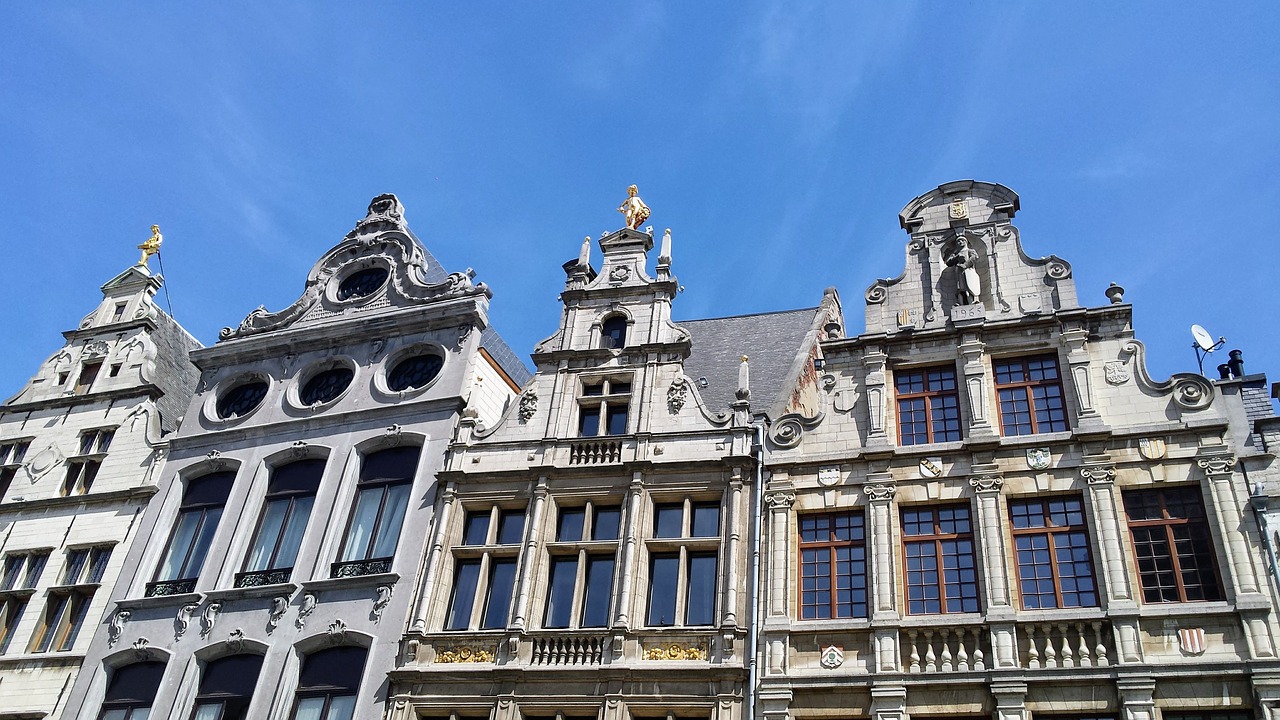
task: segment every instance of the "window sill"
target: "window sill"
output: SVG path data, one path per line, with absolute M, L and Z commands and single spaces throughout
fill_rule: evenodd
M 278 596 L 291 596 L 299 587 L 293 583 L 278 583 L 265 585 L 233 588 L 217 590 L 211 590 L 205 593 L 205 597 L 211 600 L 223 601 Z
M 382 585 L 394 585 L 400 578 L 399 573 L 389 572 L 357 576 L 309 581 L 301 583 L 302 590 L 313 593 L 346 588 L 367 587 Z
M 904 615 L 898 624 L 905 628 L 951 626 L 965 626 L 982 625 L 987 622 L 986 616 L 980 612 L 970 613 L 945 613 L 910 615 Z
M 83 652 L 67 651 L 51 651 L 42 653 L 28 653 L 0 655 L 0 666 L 11 664 L 29 664 L 43 661 L 58 664 L 75 664 L 82 663 L 87 655 Z
M 1016 610 L 1015 621 L 1021 623 L 1092 620 L 1105 620 L 1107 615 L 1100 607 L 1094 606 L 1087 607 L 1032 609 L 1024 609 Z
M 1008 436 L 1002 435 L 998 436 L 999 443 L 1003 446 L 1032 447 L 1055 443 L 1068 442 L 1074 439 L 1076 432 L 1073 430 L 1025 435 Z
M 11 599 L 27 599 L 36 593 L 35 588 L 13 588 L 15 589 L 0 590 L 0 601 Z
M 119 609 L 142 609 L 194 604 L 199 604 L 204 596 L 200 592 L 153 596 L 120 600 L 116 604 Z
M 1236 609 L 1233 604 L 1225 601 L 1195 601 L 1191 602 L 1179 602 L 1140 604 L 1139 617 L 1172 617 L 1190 615 L 1211 615 L 1236 613 Z

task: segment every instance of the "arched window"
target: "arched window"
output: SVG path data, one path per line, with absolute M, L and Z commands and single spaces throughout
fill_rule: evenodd
M 159 689 L 165 666 L 163 662 L 143 662 L 124 666 L 113 670 L 98 720 L 147 720 L 152 702 Z
M 245 720 L 263 660 L 261 655 L 242 654 L 225 657 L 209 662 L 205 667 L 191 720 Z
M 367 651 L 360 647 L 343 646 L 319 651 L 308 655 L 303 662 L 293 720 L 349 720 L 353 718 L 358 691 Z
M 614 316 L 605 320 L 602 325 L 601 335 L 602 347 L 607 348 L 623 348 L 626 344 L 627 322 L 625 318 L 621 316 Z
M 308 459 L 285 465 L 272 469 L 264 505 L 244 571 L 236 576 L 236 587 L 257 586 L 288 582 L 299 550 L 326 461 L 322 459 Z
M 188 480 L 177 520 L 155 579 L 147 588 L 147 596 L 169 595 L 192 592 L 210 547 L 235 478 L 235 471 L 213 473 Z
M 398 447 L 370 454 L 363 459 L 357 495 L 339 561 L 333 568 L 333 577 L 356 576 L 390 571 L 406 510 L 420 451 L 419 447 Z

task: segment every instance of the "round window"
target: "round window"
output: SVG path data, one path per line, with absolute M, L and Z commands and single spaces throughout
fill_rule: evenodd
M 346 367 L 335 367 L 318 373 L 309 379 L 302 388 L 299 396 L 302 403 L 309 406 L 325 403 L 334 400 L 347 388 L 354 376 L 354 371 Z
M 339 285 L 336 296 L 339 301 L 344 301 L 355 298 L 367 297 L 376 291 L 386 282 L 389 272 L 385 267 L 372 267 L 355 272 L 344 279 Z
M 222 419 L 229 419 L 244 416 L 256 408 L 263 400 L 268 390 L 268 384 L 264 381 L 256 380 L 235 386 L 224 394 L 217 403 L 216 410 L 218 417 Z
M 409 357 L 396 364 L 387 375 L 387 386 L 393 391 L 397 392 L 422 388 L 432 381 L 439 373 L 443 364 L 443 359 L 439 355 L 427 353 Z

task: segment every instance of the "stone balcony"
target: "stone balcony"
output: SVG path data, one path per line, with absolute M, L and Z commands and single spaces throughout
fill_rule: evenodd
M 435 665 L 448 665 L 455 669 L 490 667 L 517 667 L 531 669 L 567 669 L 613 665 L 623 665 L 637 668 L 679 665 L 708 667 L 741 660 L 740 653 L 734 655 L 741 638 L 709 630 L 646 630 L 633 633 L 613 632 L 603 628 L 583 629 L 549 629 L 510 634 L 504 631 L 450 632 L 432 633 L 420 640 L 409 638 L 404 665 L 421 669 Z

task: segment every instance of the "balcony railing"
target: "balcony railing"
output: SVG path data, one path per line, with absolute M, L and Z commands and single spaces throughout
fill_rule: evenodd
M 376 558 L 378 559 L 362 560 L 331 563 L 331 578 L 357 577 L 391 572 L 393 558 Z
M 576 442 L 570 446 L 569 465 L 595 465 L 621 462 L 622 457 L 622 441 L 604 439 L 602 440 L 582 441 Z
M 147 584 L 145 593 L 146 597 L 156 597 L 185 594 L 194 592 L 196 583 L 196 578 L 188 579 L 157 581 Z
M 234 587 L 239 588 L 256 587 L 287 583 L 292 573 L 292 568 L 286 568 L 244 572 L 235 575 Z
M 1112 663 L 1111 634 L 1109 623 L 1101 621 L 1028 622 L 1019 626 L 1019 654 L 1023 666 L 1030 669 L 1106 667 Z
M 903 640 L 904 664 L 910 673 L 924 673 L 984 671 L 987 666 L 986 661 L 989 656 L 989 644 L 986 628 L 982 626 L 967 627 L 910 629 L 903 630 Z
M 534 638 L 532 642 L 532 652 L 529 664 L 536 666 L 580 666 L 601 665 L 607 640 L 604 636 L 548 636 Z

